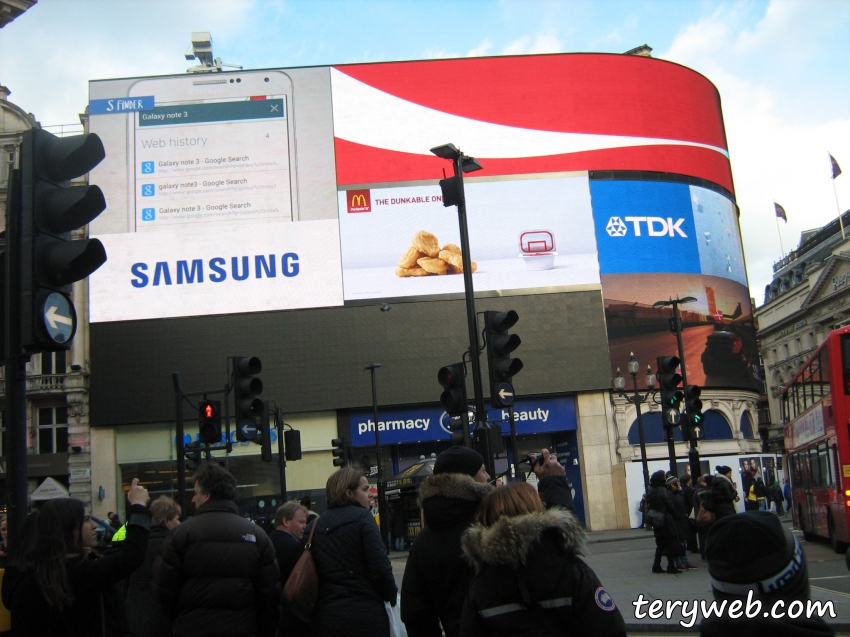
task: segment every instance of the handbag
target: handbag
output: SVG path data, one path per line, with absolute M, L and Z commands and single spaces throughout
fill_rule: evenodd
M 318 516 L 314 521 L 308 540 L 302 553 L 286 582 L 282 593 L 284 604 L 294 615 L 303 621 L 309 623 L 318 598 L 319 580 L 311 550 L 312 541 L 318 522 Z
M 715 521 L 715 515 L 712 511 L 708 511 L 701 503 L 696 516 L 696 521 L 698 525 L 704 525 L 709 524 Z
M 646 524 L 651 527 L 656 528 L 660 528 L 664 527 L 665 521 L 665 514 L 657 510 L 649 509 L 645 513 Z

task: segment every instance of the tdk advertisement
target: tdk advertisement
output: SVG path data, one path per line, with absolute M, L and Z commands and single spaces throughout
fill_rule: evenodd
M 600 264 L 600 274 L 653 273 L 657 272 L 700 273 L 700 262 L 690 196 L 689 186 L 685 184 L 623 181 L 604 181 L 590 180 L 590 186 Z

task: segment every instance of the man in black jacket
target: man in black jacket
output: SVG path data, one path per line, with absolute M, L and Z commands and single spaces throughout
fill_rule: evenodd
M 166 613 L 174 617 L 173 634 L 180 637 L 275 637 L 278 627 L 281 589 L 273 545 L 262 529 L 239 515 L 236 499 L 236 479 L 216 463 L 204 463 L 195 473 L 195 517 L 177 527 L 165 541 L 154 564 L 154 595 Z
M 472 524 L 481 501 L 491 489 L 483 457 L 472 449 L 456 446 L 441 453 L 435 462 L 434 473 L 420 488 L 419 496 L 424 522 L 423 528 L 411 547 L 403 578 L 401 594 L 401 616 L 410 637 L 441 637 L 441 625 L 446 637 L 458 637 L 464 602 L 474 573 L 473 567 L 462 557 L 461 536 Z M 547 508 L 555 506 L 573 509 L 572 497 L 563 466 L 558 463 L 557 457 L 543 449 L 541 460 L 532 468 L 539 479 L 538 491 Z
M 274 520 L 275 530 L 270 534 L 270 539 L 274 547 L 281 578 L 281 585 L 284 586 L 304 550 L 304 533 L 307 523 L 308 509 L 296 501 L 286 503 L 277 509 Z M 281 613 L 279 636 L 294 637 L 302 635 L 309 635 L 309 625 L 291 613 L 284 603 Z

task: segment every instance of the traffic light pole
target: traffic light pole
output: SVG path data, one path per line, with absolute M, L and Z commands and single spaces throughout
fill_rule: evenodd
M 6 209 L 4 307 L 6 332 L 4 337 L 6 404 L 4 419 L 6 430 L 6 502 L 8 517 L 8 531 L 12 544 L 16 545 L 21 538 L 20 531 L 27 515 L 26 388 L 26 363 L 29 357 L 23 354 L 22 336 L 21 251 L 21 179 L 19 170 L 11 170 L 9 178 L 9 196 Z
M 471 260 L 462 165 L 463 161 L 463 156 L 460 152 L 453 162 L 455 176 L 458 180 L 458 190 L 459 194 L 458 213 L 463 269 L 463 275 L 469 336 L 470 358 L 472 369 L 476 427 L 488 428 L 487 417 L 483 395 L 483 386 L 480 362 L 480 348 L 478 334 L 478 326 L 475 305 Z M 490 452 L 485 460 L 487 471 L 491 476 L 495 476 L 495 460 Z
M 284 443 L 284 438 L 283 434 L 284 430 L 280 408 L 275 407 L 274 413 L 276 429 L 278 438 L 279 466 L 281 497 L 282 504 L 287 501 L 286 462 Z
M 688 379 L 681 332 L 682 328 L 678 306 L 680 300 L 670 300 L 673 307 L 677 341 L 682 377 L 683 394 L 687 397 L 689 395 L 688 390 Z M 700 458 L 695 437 L 691 436 L 689 442 L 689 447 L 688 458 L 690 469 L 691 477 L 695 485 L 700 473 Z M 686 417 L 691 416 L 688 413 Z M 673 469 L 675 475 L 675 466 Z
M 178 500 L 181 510 L 181 514 L 185 520 L 186 510 L 185 473 L 185 454 L 184 431 L 182 401 L 183 397 L 182 386 L 179 372 L 174 372 L 172 375 L 176 404 L 176 427 L 177 449 L 177 480 Z
M 377 478 L 379 525 L 382 540 L 387 551 L 389 554 L 388 523 L 385 517 L 386 513 L 386 506 L 384 494 L 384 488 L 382 484 L 382 458 L 379 429 L 377 396 L 375 370 L 382 365 L 379 363 L 373 363 L 365 368 L 371 372 L 371 382 L 372 396 L 373 416 L 375 427 L 375 432 L 377 467 Z

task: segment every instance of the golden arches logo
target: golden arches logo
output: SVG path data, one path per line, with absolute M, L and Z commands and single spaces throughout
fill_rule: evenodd
M 364 207 L 367 205 L 366 198 L 363 194 L 352 195 L 351 202 L 351 208 L 358 207 Z

